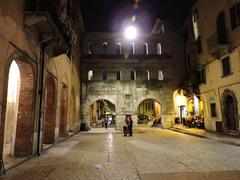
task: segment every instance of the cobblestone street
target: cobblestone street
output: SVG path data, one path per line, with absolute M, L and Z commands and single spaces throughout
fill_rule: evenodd
M 90 179 L 115 180 L 126 180 L 143 179 L 143 180 L 166 179 L 240 179 L 240 147 L 221 143 L 216 141 L 195 137 L 167 130 L 159 129 L 155 131 L 146 131 L 135 133 L 133 137 L 125 137 L 120 133 L 113 133 L 109 131 L 109 133 L 80 133 L 53 147 L 47 150 L 39 157 L 33 158 L 22 165 L 7 172 L 7 175 L 3 179 L 25 180 L 26 179 L 67 179 L 72 180 L 77 179 L 86 180 Z

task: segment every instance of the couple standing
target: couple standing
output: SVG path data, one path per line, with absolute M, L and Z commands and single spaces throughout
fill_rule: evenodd
M 124 121 L 123 122 L 123 130 L 124 136 L 127 136 L 128 133 L 130 137 L 131 135 L 132 137 L 132 130 L 133 122 L 131 116 L 132 115 L 126 115 L 126 117 Z

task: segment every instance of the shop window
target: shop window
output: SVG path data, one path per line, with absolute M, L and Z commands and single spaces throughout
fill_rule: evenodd
M 222 64 L 223 76 L 226 76 L 230 74 L 231 72 L 230 64 L 230 60 L 229 57 L 225 57 L 227 58 L 222 59 Z
M 211 117 L 217 117 L 216 108 L 216 103 L 212 103 L 210 104 L 211 112 Z

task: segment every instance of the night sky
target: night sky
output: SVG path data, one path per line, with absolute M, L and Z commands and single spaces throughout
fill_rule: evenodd
M 133 2 L 130 0 L 81 0 L 81 8 L 85 24 L 86 31 L 91 32 L 120 32 L 125 24 L 131 23 L 133 22 L 139 26 L 143 32 L 150 32 L 154 23 L 157 18 L 167 20 L 175 26 L 181 25 L 189 10 L 194 1 L 195 0 L 142 0 L 137 8 L 133 6 Z

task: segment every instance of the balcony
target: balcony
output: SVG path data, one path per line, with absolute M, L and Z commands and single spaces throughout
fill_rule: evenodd
M 26 3 L 24 13 L 24 25 L 34 32 L 38 31 L 37 32 L 37 36 L 39 40 L 39 41 L 43 41 L 46 39 L 53 39 L 55 42 L 53 48 L 53 55 L 57 56 L 63 53 L 67 53 L 67 55 L 70 50 L 71 44 L 71 36 L 67 33 L 66 28 L 67 28 L 65 24 L 61 21 L 60 17 L 62 14 L 64 9 L 56 4 L 55 1 L 49 0 L 26 0 Z
M 219 40 L 218 35 L 219 34 L 215 33 L 214 34 L 210 36 L 207 40 L 208 48 L 209 55 L 214 59 L 218 59 L 218 60 L 225 55 L 231 53 L 232 51 L 232 45 L 228 42 L 223 43 L 219 43 Z

